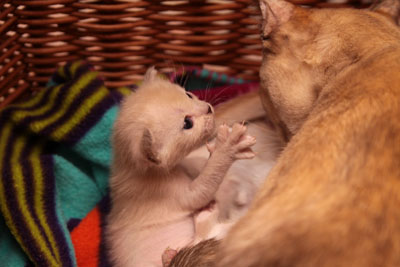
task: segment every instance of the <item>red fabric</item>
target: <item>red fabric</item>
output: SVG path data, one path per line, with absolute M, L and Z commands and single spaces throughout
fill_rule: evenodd
M 193 93 L 200 99 L 208 102 L 214 106 L 219 104 L 232 98 L 237 97 L 241 95 L 258 89 L 259 85 L 258 83 L 247 83 L 245 84 L 241 84 L 223 85 L 225 86 L 211 88 L 207 90 L 200 90 L 190 91 Z
M 77 261 L 77 265 L 80 267 L 97 267 L 99 262 L 99 253 L 101 238 L 101 227 L 100 229 L 101 222 L 100 213 L 98 207 L 96 207 L 87 215 L 71 233 L 72 242 L 74 247 Z

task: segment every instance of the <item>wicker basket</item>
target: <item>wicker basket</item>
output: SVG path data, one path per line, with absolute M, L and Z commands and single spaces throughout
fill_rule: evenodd
M 2 0 L 0 6 L 0 33 L 1 37 L 0 72 L 0 107 L 3 107 L 22 94 L 32 92 L 43 86 L 58 65 L 72 60 L 83 59 L 90 61 L 102 74 L 108 87 L 113 88 L 131 84 L 138 80 L 149 66 L 155 65 L 165 71 L 176 69 L 183 65 L 198 65 L 251 80 L 256 80 L 261 57 L 258 23 L 258 9 L 253 0 L 238 0 L 234 1 L 218 0 L 142 1 L 138 0 L 112 1 L 83 0 L 79 1 L 69 0 Z M 329 3 L 319 0 L 293 0 L 294 3 L 318 6 L 327 6 L 362 5 L 361 0 L 350 1 L 345 3 Z

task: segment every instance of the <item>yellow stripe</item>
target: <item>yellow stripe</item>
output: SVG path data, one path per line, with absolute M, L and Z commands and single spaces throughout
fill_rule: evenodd
M 34 208 L 36 213 L 48 239 L 58 261 L 61 262 L 59 253 L 56 242 L 52 233 L 46 221 L 46 216 L 44 212 L 45 208 L 43 202 L 43 195 L 44 189 L 43 182 L 44 178 L 42 177 L 43 172 L 40 161 L 39 156 L 42 149 L 42 144 L 34 147 L 32 152 L 29 157 L 31 164 L 33 168 L 34 182 L 34 188 L 36 188 L 34 196 Z
M 75 62 L 71 65 L 70 70 L 72 77 L 74 77 L 77 69 L 78 69 L 79 65 L 80 67 L 82 62 L 81 61 L 77 61 Z
M 69 93 L 66 97 L 62 103 L 62 106 L 60 107 L 56 113 L 55 113 L 50 117 L 40 121 L 35 121 L 31 123 L 31 127 L 37 131 L 39 131 L 54 122 L 67 112 L 66 111 L 75 98 L 81 90 L 83 88 L 87 86 L 93 79 L 97 77 L 97 73 L 95 72 L 89 72 L 84 75 L 69 89 Z
M 26 110 L 16 111 L 12 116 L 14 121 L 19 121 L 29 116 L 31 117 L 35 116 L 39 116 L 44 114 L 53 107 L 54 103 L 54 101 L 59 92 L 62 85 L 53 88 L 49 99 L 46 104 L 37 109 L 33 110 Z
M 23 108 L 28 108 L 32 107 L 38 103 L 39 103 L 41 99 L 42 99 L 44 95 L 47 90 L 48 89 L 41 89 L 37 94 L 33 96 L 28 100 L 27 100 L 22 103 L 15 104 L 11 105 L 14 107 Z
M 11 157 L 11 162 L 14 185 L 19 205 L 20 208 L 26 223 L 32 234 L 34 236 L 38 243 L 39 248 L 45 256 L 50 262 L 51 266 L 57 266 L 59 265 L 53 257 L 51 253 L 47 247 L 45 240 L 40 231 L 38 227 L 35 223 L 33 218 L 27 206 L 27 201 L 25 197 L 25 187 L 23 179 L 23 175 L 21 167 L 19 162 L 19 158 L 22 150 L 25 144 L 24 138 L 18 137 L 15 144 Z
M 62 77 L 62 78 L 66 78 L 65 71 L 65 66 L 61 66 L 63 67 L 59 67 L 58 71 L 58 75 Z
M 56 140 L 60 140 L 74 127 L 89 113 L 91 109 L 103 99 L 108 94 L 108 90 L 103 86 L 88 98 L 87 97 L 81 106 L 84 107 L 79 109 L 78 108 L 77 112 L 72 115 L 71 116 L 68 121 L 55 130 L 51 135 Z
M 116 89 L 124 96 L 126 96 L 132 93 L 132 90 L 128 89 L 130 88 L 125 87 L 121 87 Z
M 3 181 L 4 177 L 1 177 L 0 186 L 0 203 L 1 211 L 3 215 L 6 220 L 8 226 L 13 234 L 19 242 L 24 251 L 28 253 L 27 249 L 22 241 L 22 239 L 17 230 L 11 216 L 11 213 L 6 204 L 5 195 L 5 189 L 3 183 Z M 6 124 L 1 132 L 2 133 L 0 137 L 0 170 L 4 169 L 3 168 L 3 160 L 6 155 L 5 154 L 5 149 L 12 130 L 12 126 L 9 122 L 8 124 Z

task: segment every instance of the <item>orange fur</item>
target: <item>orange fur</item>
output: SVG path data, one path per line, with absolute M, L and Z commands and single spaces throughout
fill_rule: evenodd
M 342 9 L 306 9 L 287 4 L 275 5 L 284 0 L 261 0 L 261 6 L 273 12 L 263 12 L 264 26 L 264 60 L 260 70 L 261 84 L 261 99 L 268 113 L 273 111 L 274 122 L 289 142 L 256 198 L 249 212 L 233 228 L 221 245 L 216 266 L 238 267 L 249 266 L 317 266 L 321 267 L 356 266 L 400 266 L 400 68 L 400 31 L 386 15 L 381 15 L 388 9 L 375 8 L 375 12 L 364 10 Z M 273 16 L 282 18 L 279 22 L 271 21 Z M 389 0 L 398 8 L 398 0 Z M 291 9 L 289 19 L 287 7 Z

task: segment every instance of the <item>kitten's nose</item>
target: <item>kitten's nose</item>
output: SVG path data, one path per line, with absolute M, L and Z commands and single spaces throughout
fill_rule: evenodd
M 208 104 L 208 110 L 207 114 L 213 113 L 213 112 L 212 108 L 210 104 Z

